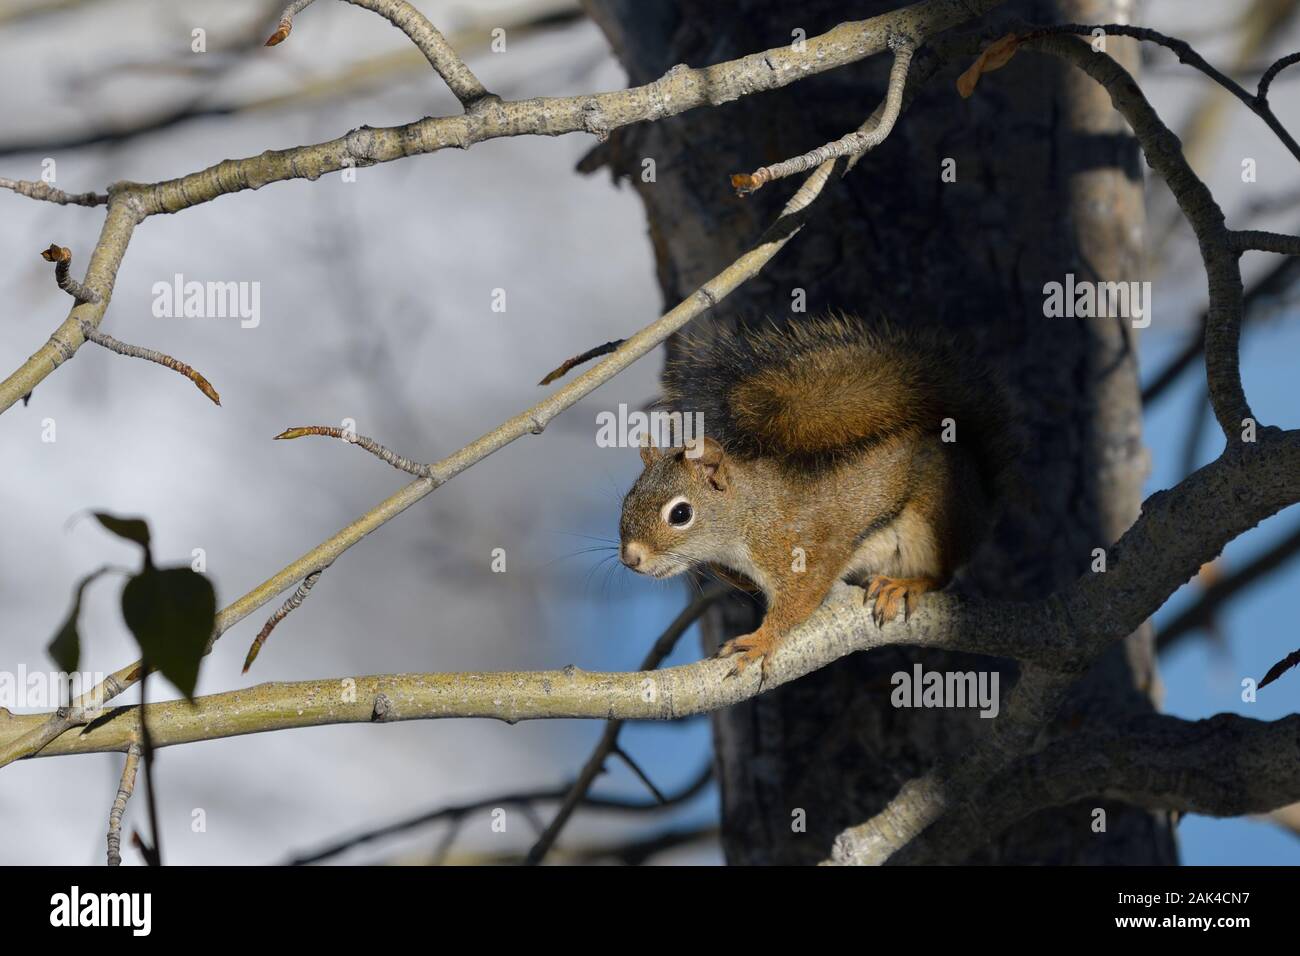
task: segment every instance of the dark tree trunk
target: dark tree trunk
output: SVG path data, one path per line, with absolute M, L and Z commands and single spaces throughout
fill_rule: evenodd
M 1110 545 L 1136 515 L 1146 468 L 1132 329 L 1118 320 L 1051 319 L 1043 316 L 1043 285 L 1073 272 L 1078 279 L 1139 279 L 1144 224 L 1140 157 L 1127 128 L 1092 81 L 1047 58 L 1022 52 L 1003 71 L 985 76 L 972 100 L 960 100 L 953 80 L 967 62 L 949 65 L 920 92 L 885 144 L 852 170 L 811 224 L 762 273 L 723 302 L 703 322 L 792 321 L 833 309 L 962 330 L 1011 383 L 1029 440 L 1025 463 L 1031 493 L 1006 515 L 961 584 L 972 593 L 1037 598 L 1088 572 L 1093 549 Z M 826 857 L 836 833 L 879 812 L 906 779 L 923 773 L 938 757 L 959 755 L 989 726 L 967 710 L 898 710 L 889 705 L 890 675 L 919 660 L 927 670 L 994 668 L 999 661 L 888 648 L 856 656 L 714 717 L 726 856 L 733 863 L 812 863 Z M 773 92 L 624 131 L 599 149 L 616 174 L 628 175 L 644 201 L 665 302 L 676 304 L 758 238 L 800 180 L 781 181 L 744 200 L 731 195 L 728 176 L 801 153 L 858 127 L 878 104 L 890 63 L 880 56 Z M 797 28 L 812 36 L 845 20 L 865 18 L 898 6 L 902 0 L 806 0 L 676 1 L 590 0 L 589 5 L 635 84 L 653 79 L 678 62 L 701 66 L 788 43 Z M 983 862 L 1172 863 L 1177 858 L 1172 830 L 1165 816 L 1111 805 L 1104 834 L 1092 832 L 1092 806 L 1075 806 L 1025 820 L 975 858 Z M 1109 655 L 1073 693 L 1051 733 L 1067 732 L 1151 710 L 1157 680 L 1146 628 Z M 1009 4 L 1010 10 L 1030 21 L 1122 22 L 1133 12 L 1127 0 L 1043 2 Z M 737 603 L 712 620 L 710 643 L 753 628 L 752 611 Z M 1112 39 L 1109 50 L 1135 69 L 1132 50 Z M 641 159 L 656 159 L 656 182 L 641 182 Z M 945 158 L 956 160 L 957 182 L 940 180 Z M 792 312 L 795 289 L 806 293 L 807 313 Z M 806 811 L 807 832 L 792 828 L 792 814 Z M 1004 700 L 1015 669 L 1002 661 Z

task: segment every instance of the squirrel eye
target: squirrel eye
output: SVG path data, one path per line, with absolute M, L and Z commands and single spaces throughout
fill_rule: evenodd
M 690 523 L 693 516 L 693 511 L 691 505 L 686 502 L 681 502 L 672 507 L 668 516 L 668 524 L 675 526 L 682 526 Z

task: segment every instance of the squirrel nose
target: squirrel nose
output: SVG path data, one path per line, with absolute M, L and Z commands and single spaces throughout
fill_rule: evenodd
M 638 568 L 646 557 L 646 550 L 645 546 L 637 542 L 630 542 L 622 546 L 621 560 L 628 567 L 632 569 Z

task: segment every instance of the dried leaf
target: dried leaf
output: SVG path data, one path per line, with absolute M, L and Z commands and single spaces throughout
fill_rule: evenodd
M 989 45 L 976 60 L 957 80 L 957 88 L 962 98 L 967 98 L 973 93 L 981 75 L 1001 68 L 1012 58 L 1022 41 L 1022 37 L 1014 33 L 1005 35 Z

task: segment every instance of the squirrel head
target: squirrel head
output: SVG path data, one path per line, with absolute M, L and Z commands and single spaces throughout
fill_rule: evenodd
M 640 452 L 645 469 L 624 498 L 620 523 L 620 557 L 627 568 L 661 579 L 679 574 L 698 564 L 717 559 L 719 549 L 736 538 L 735 501 L 727 455 L 714 439 L 705 437 L 684 447 L 661 449 L 644 443 Z

